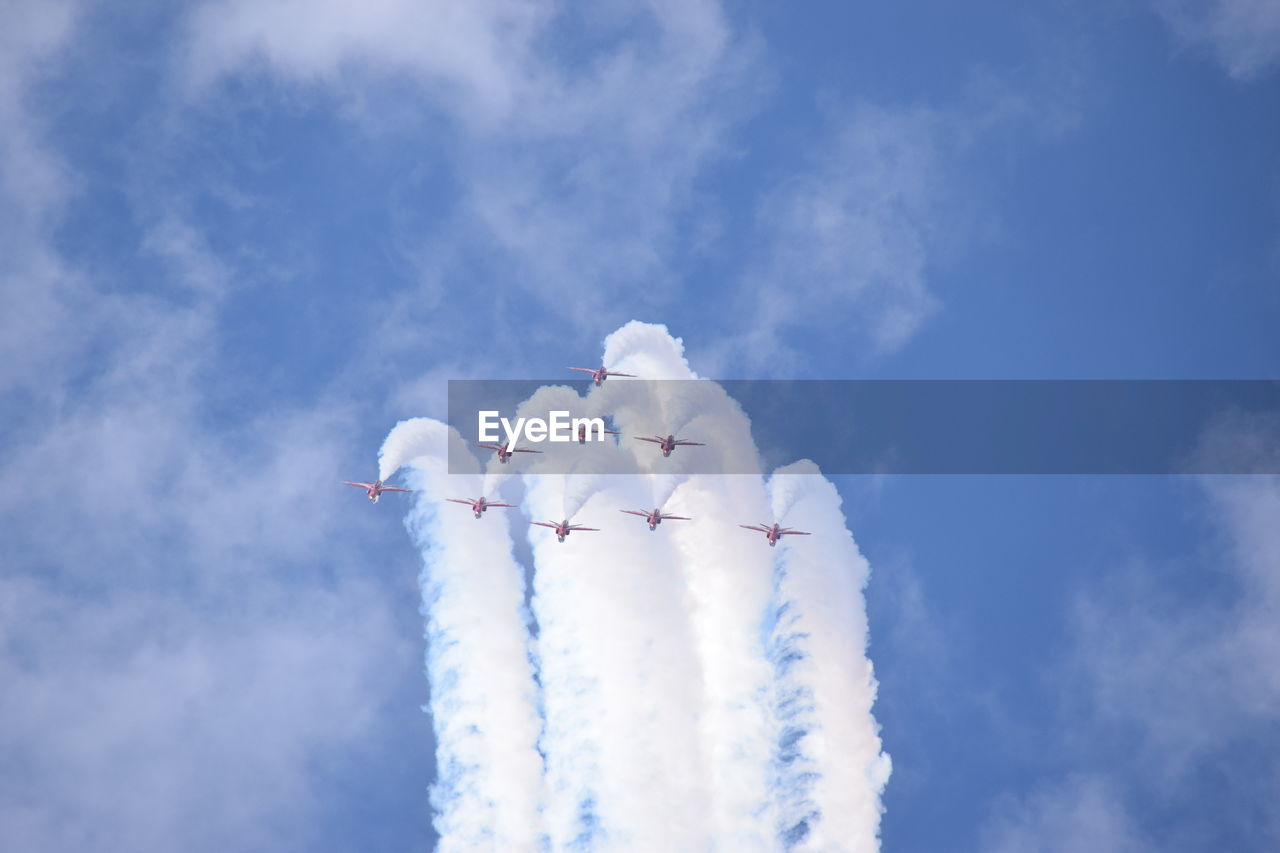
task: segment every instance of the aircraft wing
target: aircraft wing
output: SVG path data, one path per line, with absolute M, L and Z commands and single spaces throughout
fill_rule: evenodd
M 648 442 L 661 444 L 663 441 L 662 439 L 636 436 L 636 439 Z
M 478 443 L 473 445 L 475 446 L 496 451 L 503 449 L 501 445 Z
M 779 532 L 779 535 L 811 535 L 810 533 L 801 531 L 789 530 L 783 530 Z
M 451 502 L 455 502 L 472 506 L 474 505 L 474 501 L 463 499 L 445 499 Z
M 769 528 L 764 527 L 759 525 L 748 525 L 740 524 L 739 526 L 745 529 L 761 532 L 769 533 Z
M 665 514 L 661 516 L 662 520 L 693 520 L 689 517 L 684 517 L 672 515 L 665 515 Z
M 530 449 L 515 448 L 508 451 L 514 453 L 542 453 L 542 451 Z
M 705 443 L 683 440 L 677 440 L 673 443 L 678 446 L 705 446 Z
M 396 487 L 383 486 L 381 491 L 386 492 L 412 492 L 412 490 Z
M 618 376 L 632 378 L 637 378 L 635 375 L 618 372 L 610 371 L 606 371 L 606 376 Z
M 566 369 L 593 374 L 595 373 L 595 369 L 589 369 L 577 367 L 567 367 Z
M 488 507 L 515 507 L 516 505 L 505 503 L 496 503 L 490 502 L 485 505 Z
M 571 525 L 568 529 L 572 531 L 591 531 L 598 532 L 600 529 L 586 527 L 577 525 Z
M 641 511 L 627 510 L 620 510 L 620 512 L 648 518 L 649 513 Z
M 354 486 L 367 489 L 372 487 L 373 483 L 366 483 L 346 481 L 342 481 L 342 483 L 347 485 Z
M 558 525 L 552 523 L 535 521 L 531 521 L 530 524 L 533 525 L 546 527 L 554 529 L 558 529 Z

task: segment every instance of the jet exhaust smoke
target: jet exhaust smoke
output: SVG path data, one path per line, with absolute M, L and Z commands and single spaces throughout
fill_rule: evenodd
M 879 849 L 880 796 L 891 769 L 872 713 L 876 684 L 867 652 L 867 626 L 863 593 L 869 569 L 845 526 L 837 490 L 806 461 L 764 474 L 687 474 L 681 454 L 701 453 L 701 463 L 738 471 L 759 458 L 742 409 L 712 381 L 672 383 L 660 400 L 649 397 L 654 386 L 618 377 L 580 393 L 567 386 L 543 387 L 518 409 L 534 417 L 553 408 L 613 419 L 617 440 L 541 446 L 514 474 L 491 457 L 471 473 L 447 475 L 446 445 L 464 440 L 441 423 L 417 418 L 397 425 L 379 453 L 383 480 L 407 464 L 417 496 L 406 523 L 423 553 L 422 586 L 438 769 L 433 798 L 441 849 L 564 850 L 866 851 Z M 664 327 L 632 321 L 605 340 L 604 365 L 646 379 L 697 379 Z M 521 508 L 475 520 L 445 497 L 497 497 L 498 489 Z M 775 521 L 811 532 L 768 547 L 763 536 L 737 525 Z M 656 507 L 695 519 L 649 528 L 617 510 Z M 679 448 L 668 458 L 633 436 L 671 434 L 706 444 Z M 525 568 L 517 563 L 512 531 L 527 538 L 533 561 L 531 609 L 525 607 Z M 552 530 L 526 522 L 563 520 L 601 529 L 572 532 L 560 543 Z M 591 474 L 574 473 L 573 461 L 592 453 Z
M 780 727 L 776 785 L 785 805 L 779 825 L 784 839 L 793 850 L 877 851 L 881 795 L 891 770 L 872 711 L 877 686 L 866 650 L 868 635 L 863 591 L 870 569 L 846 528 L 838 492 L 807 459 L 775 471 L 768 484 L 774 517 L 783 525 L 802 519 L 811 536 L 791 548 L 786 537 L 780 542 L 774 592 L 771 649 L 776 673 L 775 699 Z
M 392 429 L 384 441 L 379 453 L 379 468 L 378 479 L 386 482 L 411 459 L 428 455 L 434 448 L 432 441 L 439 438 L 435 420 L 424 418 L 413 418 L 401 422 Z
M 404 455 L 409 481 L 418 492 L 405 524 L 422 553 L 421 589 L 425 619 L 426 667 L 431 686 L 430 709 L 437 742 L 437 777 L 431 793 L 440 852 L 486 849 L 538 852 L 542 843 L 543 764 L 536 746 L 542 724 L 533 672 L 523 569 L 514 558 L 509 530 L 500 512 L 478 524 L 460 505 L 440 502 L 447 497 L 480 495 L 483 478 L 478 469 L 472 474 L 447 474 L 447 443 L 463 441 L 457 433 L 437 421 L 417 419 L 399 423 L 385 445 Z

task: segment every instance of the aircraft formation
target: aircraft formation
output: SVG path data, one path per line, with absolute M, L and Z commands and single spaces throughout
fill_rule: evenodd
M 773 524 L 760 523 L 752 525 L 739 524 L 741 528 L 763 533 L 770 547 L 774 547 L 784 535 L 812 535 L 808 532 Z M 618 511 L 642 518 L 652 532 L 665 520 L 694 520 L 688 517 L 665 513 L 660 506 L 648 511 L 623 509 Z M 599 532 L 600 528 L 590 528 L 564 519 L 558 522 L 548 521 L 529 521 L 531 525 L 552 529 L 561 543 L 574 531 Z M 462 504 L 469 508 L 476 519 L 480 519 L 488 509 L 496 507 L 513 508 L 514 504 L 492 501 L 482 496 L 477 498 L 447 498 L 446 501 Z M 411 492 L 412 490 L 384 485 L 380 479 L 371 483 L 342 481 L 347 485 L 365 488 L 372 502 L 376 503 L 382 492 Z
M 808 532 L 775 524 L 761 524 L 754 525 L 738 525 L 742 528 L 763 533 L 770 547 L 776 547 L 777 542 L 785 535 L 812 535 Z M 598 531 L 599 529 L 571 523 L 567 518 L 559 522 L 529 521 L 531 525 L 546 527 L 555 531 L 558 541 L 562 543 L 573 531 Z M 645 519 L 650 531 L 654 531 L 663 520 L 692 520 L 691 518 L 664 513 L 659 507 L 650 511 L 620 510 L 620 512 L 637 516 Z M 481 517 L 477 512 L 476 517 Z
M 769 524 L 762 523 L 753 525 L 739 524 L 745 529 L 763 533 L 770 547 L 774 547 L 784 535 L 812 535 L 807 532 L 781 526 L 777 523 Z M 561 544 L 573 531 L 598 532 L 600 528 L 591 528 L 563 519 L 559 521 L 529 521 L 530 525 L 545 527 L 553 530 Z M 665 436 L 635 437 L 639 440 L 656 444 L 664 457 L 669 457 L 678 446 L 705 446 L 705 443 L 680 439 L 671 433 Z M 687 517 L 664 513 L 659 506 L 650 511 L 624 509 L 619 512 L 642 517 L 652 532 L 665 520 L 693 520 Z M 446 501 L 467 505 L 477 520 L 490 508 L 516 506 L 508 503 L 493 502 L 482 496 L 477 498 L 447 498 Z M 411 492 L 412 490 L 384 485 L 380 479 L 370 483 L 343 481 L 343 484 L 365 488 L 370 500 L 375 503 L 383 492 Z M 514 453 L 542 453 L 537 450 L 511 447 L 505 442 L 501 444 L 477 443 L 473 446 L 495 451 L 500 464 L 506 464 Z M 610 371 L 604 365 L 595 369 L 572 367 L 568 369 L 591 374 L 594 385 L 599 386 L 610 376 L 637 378 L 630 374 Z M 577 437 L 580 444 L 586 441 L 586 426 L 580 426 Z M 618 431 L 605 429 L 605 434 L 620 435 Z

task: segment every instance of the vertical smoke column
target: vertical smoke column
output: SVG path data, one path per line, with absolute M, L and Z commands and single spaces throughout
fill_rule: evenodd
M 704 673 L 704 712 L 699 730 L 709 756 L 713 819 L 717 828 L 716 851 L 772 851 L 776 848 L 769 782 L 775 730 L 768 703 L 771 672 L 762 634 L 770 591 L 770 556 L 736 526 L 738 519 L 755 517 L 764 506 L 763 484 L 758 477 L 694 475 L 676 490 L 673 500 L 705 527 L 700 529 L 689 526 L 673 529 L 688 590 L 696 653 Z M 708 536 L 707 530 L 723 531 Z
M 682 343 L 669 335 L 664 327 L 632 322 L 606 340 L 605 364 L 621 364 L 644 379 L 673 381 L 650 387 L 646 399 L 628 383 L 602 387 L 617 398 L 612 408 L 624 436 L 674 434 L 706 445 L 679 449 L 664 459 L 653 445 L 633 440 L 628 445 L 640 470 L 648 472 L 658 493 L 670 493 L 670 501 L 694 522 L 675 522 L 668 534 L 675 545 L 686 592 L 693 651 L 703 675 L 698 732 L 708 765 L 709 815 L 713 830 L 713 850 L 728 852 L 776 850 L 777 842 L 769 783 L 776 733 L 769 703 L 772 672 L 762 633 L 771 593 L 772 556 L 736 524 L 769 514 L 762 476 L 688 473 L 693 470 L 744 470 L 757 456 L 746 416 L 715 382 L 698 381 L 682 356 Z
M 423 567 L 420 577 L 427 646 L 426 666 L 430 687 L 430 708 L 437 741 L 437 777 L 431 793 L 440 852 L 484 850 L 539 851 L 546 838 L 541 813 L 543 768 L 537 745 L 541 723 L 531 661 L 523 570 L 513 555 L 507 510 L 491 510 L 477 521 L 462 505 L 444 502 L 448 497 L 473 498 L 481 496 L 486 482 L 480 473 L 447 474 L 447 443 L 462 441 L 457 433 L 435 420 L 417 419 L 397 424 L 383 446 L 381 473 L 388 477 L 403 463 L 409 467 L 408 484 L 419 491 L 405 524 L 422 552 Z
M 525 507 L 533 520 L 580 523 L 600 530 L 570 533 L 562 544 L 551 529 L 531 525 L 529 533 L 535 564 L 533 609 L 539 629 L 537 648 L 546 722 L 542 745 L 546 755 L 550 838 L 552 850 L 706 850 L 708 846 L 706 775 L 699 748 L 700 673 L 691 654 L 682 574 L 665 530 L 650 532 L 640 521 L 620 514 L 618 508 L 640 506 L 652 498 L 651 483 L 637 472 L 632 457 L 609 440 L 598 444 L 541 447 L 545 453 L 529 461 Z M 550 410 L 589 411 L 592 404 L 562 386 L 542 389 L 520 407 L 519 415 L 543 416 Z M 592 473 L 572 473 L 582 463 Z
M 892 766 L 883 751 L 872 709 L 877 685 L 867 656 L 867 621 L 863 592 L 870 570 L 845 525 L 836 488 L 807 460 L 776 470 L 768 483 L 773 513 L 779 524 L 802 527 L 813 535 L 784 538 L 779 542 L 771 646 L 776 672 L 775 698 L 782 729 L 778 745 L 776 786 L 782 839 L 790 850 L 872 852 L 879 849 L 880 797 Z

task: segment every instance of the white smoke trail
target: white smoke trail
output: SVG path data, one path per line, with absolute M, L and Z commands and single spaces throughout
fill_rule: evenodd
M 438 448 L 433 444 L 433 439 L 439 440 L 436 430 L 432 425 L 439 422 L 423 418 L 413 418 L 399 422 L 387 435 L 379 452 L 379 470 L 378 479 L 386 482 L 411 459 L 429 454 Z
M 542 744 L 546 757 L 552 849 L 635 850 L 708 850 L 706 776 L 699 743 L 700 680 L 696 659 L 689 654 L 688 619 L 679 565 L 663 530 L 651 532 L 636 519 L 624 520 L 615 508 L 635 504 L 644 489 L 643 481 L 630 477 L 613 479 L 587 497 L 575 521 L 603 529 L 599 532 L 576 532 L 559 544 L 552 529 L 530 527 L 536 567 L 533 607 L 539 626 L 538 654 L 546 723 Z M 566 502 L 565 485 L 573 475 L 529 475 L 528 507 L 534 519 L 557 519 L 551 514 Z
M 625 435 L 677 433 L 681 437 L 705 442 L 707 446 L 679 448 L 665 460 L 653 445 L 637 441 L 627 446 L 641 470 L 650 471 L 653 490 L 671 488 L 670 502 L 695 521 L 674 523 L 669 534 L 678 554 L 688 604 L 693 647 L 703 675 L 699 738 L 709 762 L 707 793 L 716 851 L 775 850 L 776 846 L 768 775 L 775 737 L 769 702 L 770 669 L 761 632 L 771 592 L 771 563 L 768 553 L 735 525 L 762 515 L 767 504 L 761 476 L 690 474 L 688 470 L 745 470 L 756 455 L 742 410 L 714 383 L 684 381 L 645 386 L 639 396 L 632 382 L 608 388 L 619 427 Z M 605 364 L 618 364 L 646 379 L 687 380 L 697 379 L 683 358 L 681 342 L 672 338 L 663 327 L 631 322 L 606 340 Z
M 880 797 L 891 770 L 890 758 L 883 751 L 872 709 L 877 687 L 870 661 L 866 658 L 867 626 L 863 591 L 870 571 L 845 525 L 838 492 L 807 459 L 776 471 L 768 482 L 774 518 L 785 526 L 803 526 L 810 536 L 779 541 L 772 651 L 777 675 L 776 698 L 782 729 L 779 744 L 777 788 L 783 840 L 790 850 L 872 852 L 879 849 Z
M 672 529 L 672 537 L 679 550 L 690 602 L 695 648 L 704 673 L 705 706 L 700 732 L 711 762 L 710 788 L 718 851 L 775 849 L 768 774 L 774 739 L 774 727 L 767 699 L 771 675 L 761 634 L 770 594 L 770 563 L 767 552 L 736 526 L 741 519 L 755 517 L 764 504 L 764 489 L 758 477 L 732 477 L 734 486 L 717 476 L 695 475 L 677 489 L 672 501 L 696 520 Z
M 652 498 L 652 485 L 638 474 L 635 457 L 612 441 L 540 447 L 546 451 L 528 463 L 526 509 L 533 520 L 578 522 L 602 531 L 571 533 L 563 544 L 546 528 L 530 527 L 535 566 L 533 609 L 539 626 L 538 657 L 544 700 L 548 790 L 552 791 L 547 812 L 552 849 L 641 850 L 704 850 L 710 847 L 706 768 L 700 742 L 701 675 L 697 656 L 691 655 L 688 607 L 679 557 L 663 529 L 651 532 L 638 519 L 622 517 L 618 509 L 645 505 Z M 518 408 L 519 417 L 540 416 L 557 409 L 593 416 L 613 414 L 607 391 L 618 379 L 581 397 L 565 387 L 542 388 Z
M 427 670 L 431 686 L 430 708 L 437 741 L 437 777 L 431 793 L 440 852 L 485 850 L 538 851 L 546 841 L 541 814 L 543 795 L 543 763 L 536 747 L 541 725 L 530 651 L 523 570 L 513 556 L 507 509 L 492 509 L 477 521 L 463 505 L 444 502 L 447 497 L 474 498 L 481 496 L 485 480 L 477 469 L 471 474 L 447 474 L 448 443 L 463 441 L 455 431 L 434 420 L 417 419 L 400 423 L 388 437 L 381 458 L 383 475 L 390 476 L 401 463 L 409 465 L 409 484 L 419 491 L 405 523 L 422 552 L 421 586 L 426 620 Z
M 676 512 L 676 507 L 667 505 L 678 487 L 689 479 L 686 475 L 678 474 L 666 474 L 657 473 L 649 475 L 651 501 L 645 505 L 645 509 L 659 508 L 665 511 Z
M 838 495 L 812 468 L 782 468 L 766 486 L 762 475 L 693 473 L 759 468 L 747 418 L 717 384 L 699 380 L 684 361 L 681 343 L 659 326 L 632 322 L 606 339 L 604 364 L 646 379 L 687 380 L 656 385 L 615 378 L 581 396 L 568 386 L 545 387 L 518 407 L 518 415 L 544 417 L 552 409 L 612 418 L 623 434 L 617 441 L 538 445 L 543 454 L 520 454 L 503 466 L 494 459 L 457 494 L 446 494 L 443 448 L 413 463 L 426 490 L 409 523 L 424 551 L 424 598 L 428 620 L 433 709 L 440 740 L 437 825 L 453 849 L 525 849 L 540 843 L 553 850 L 874 850 L 878 847 L 879 795 L 890 771 L 870 709 L 876 691 L 866 650 L 866 620 L 861 591 L 868 572 L 840 516 Z M 572 533 L 563 544 L 546 527 L 527 528 L 534 561 L 535 658 L 542 690 L 545 807 L 538 813 L 535 698 L 525 648 L 522 576 L 506 528 L 471 520 L 463 507 L 444 519 L 428 503 L 447 497 L 493 496 L 501 487 L 509 499 L 522 487 L 522 510 L 533 520 L 577 522 L 602 531 Z M 816 534 L 774 549 L 737 524 L 787 520 Z M 421 429 L 401 424 L 383 447 L 383 470 L 423 451 Z M 616 510 L 655 507 L 695 518 L 654 530 Z M 634 436 L 671 433 L 706 444 L 679 448 L 668 458 Z M 510 778 L 496 779 L 506 752 L 513 755 Z M 444 448 L 444 426 L 430 422 Z

